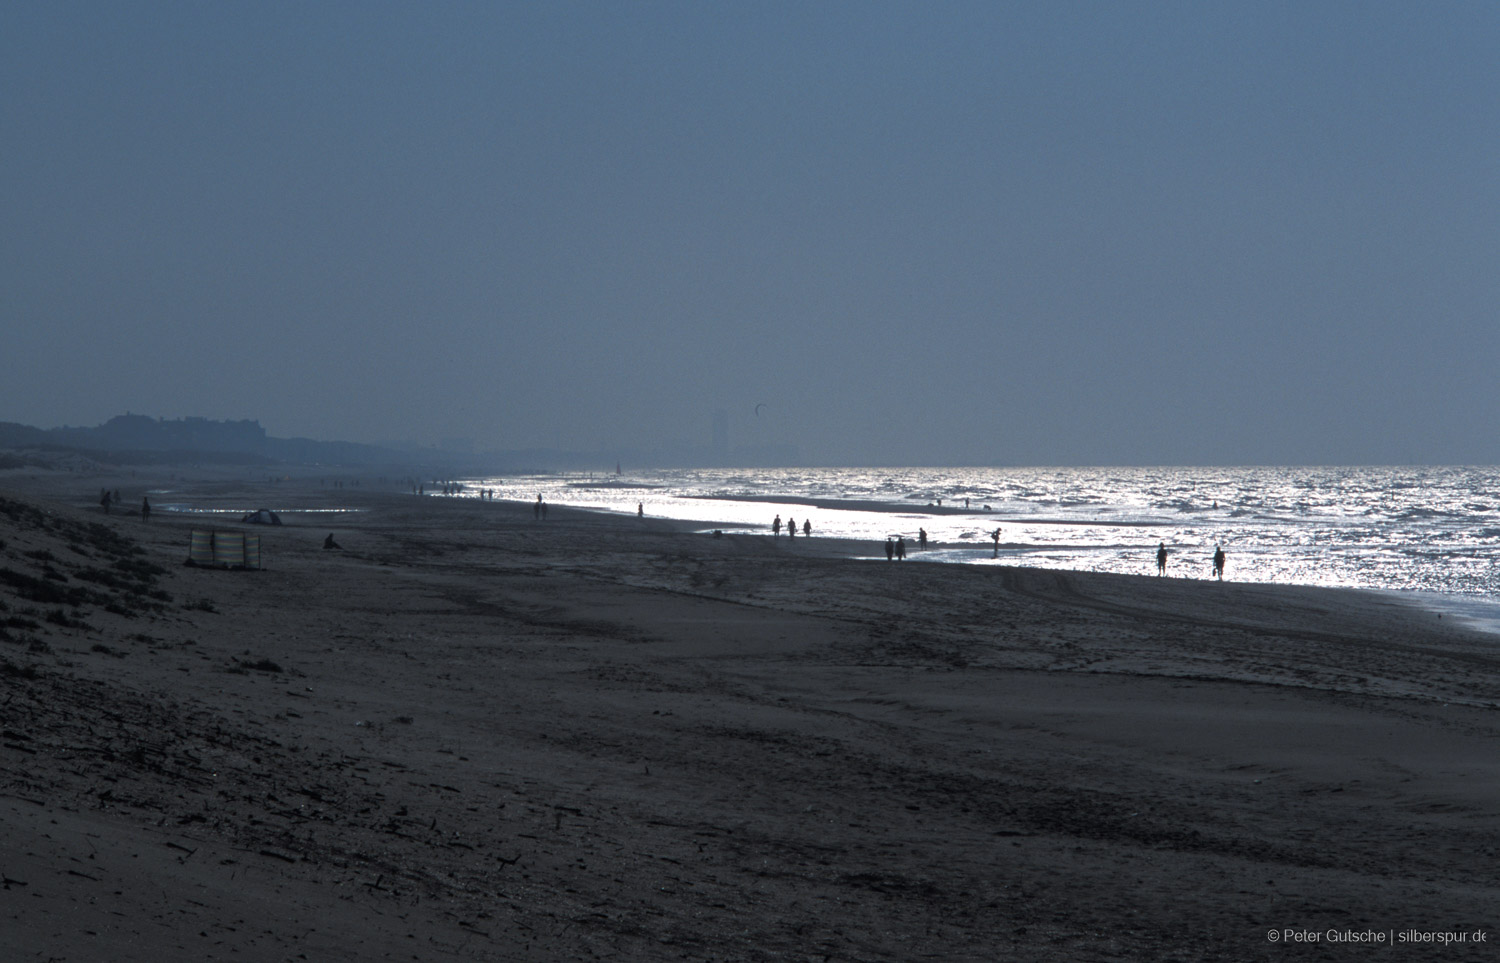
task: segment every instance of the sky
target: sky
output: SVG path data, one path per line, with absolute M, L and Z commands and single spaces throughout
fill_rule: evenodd
M 1500 269 L 1500 5 L 1482 2 L 743 2 L 56 2 L 0 4 L 0 419 L 45 427 L 98 424 L 119 413 L 259 420 L 273 437 L 603 451 L 710 442 L 714 411 L 726 411 L 732 445 L 796 444 L 806 462 L 825 465 L 1494 464 L 1500 461 Z

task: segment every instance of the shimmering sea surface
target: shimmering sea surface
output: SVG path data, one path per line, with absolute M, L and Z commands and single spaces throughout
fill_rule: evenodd
M 684 470 L 598 475 L 550 475 L 469 479 L 466 494 L 490 487 L 502 498 L 532 500 L 539 494 L 550 503 L 633 515 L 640 504 L 648 515 L 698 521 L 731 532 L 770 534 L 773 517 L 811 521 L 814 534 L 883 542 L 888 537 L 905 537 L 910 560 L 1152 574 L 1158 544 L 1166 543 L 1171 577 L 1209 578 L 1215 545 L 1225 547 L 1227 579 L 1396 591 L 1475 619 L 1500 621 L 1500 469 L 1471 467 L 1342 467 L 1338 468 L 856 469 Z M 920 529 L 927 532 L 928 550 L 915 551 Z M 992 532 L 1001 532 L 997 559 Z

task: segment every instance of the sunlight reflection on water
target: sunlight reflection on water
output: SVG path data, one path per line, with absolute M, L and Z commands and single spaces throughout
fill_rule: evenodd
M 1495 604 L 1500 598 L 1500 472 L 1493 468 L 1403 468 L 818 469 L 657 471 L 623 476 L 535 476 L 474 479 L 470 485 L 496 489 L 499 497 L 530 501 L 540 494 L 550 503 L 632 515 L 640 503 L 648 515 L 706 522 L 730 532 L 769 534 L 772 517 L 811 519 L 814 534 L 881 542 L 888 536 L 904 536 L 911 559 L 993 565 L 993 530 L 1001 527 L 1000 563 L 1154 575 L 1156 545 L 1167 544 L 1170 576 L 1209 578 L 1215 544 L 1225 546 L 1228 579 L 1415 592 Z M 919 529 L 926 530 L 931 550 L 914 551 Z

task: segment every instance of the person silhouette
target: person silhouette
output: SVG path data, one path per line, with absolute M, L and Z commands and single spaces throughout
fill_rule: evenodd
M 998 546 L 1001 533 L 1001 529 L 997 527 L 992 534 L 992 536 L 994 543 L 994 552 L 992 557 L 998 559 Z
M 888 537 L 885 543 L 885 553 L 888 561 L 893 560 L 894 556 L 895 548 L 893 540 L 889 537 Z
M 810 520 L 804 520 L 803 527 L 803 531 L 804 537 L 810 537 L 811 531 L 811 527 Z
M 1222 581 L 1225 562 L 1225 554 L 1221 546 L 1216 544 L 1216 550 L 1213 557 L 1213 569 L 1217 579 Z
M 773 531 L 773 536 L 779 536 L 782 525 L 780 514 L 776 515 L 772 525 Z
M 796 534 L 797 528 L 794 518 L 788 517 L 787 528 L 789 538 L 794 538 Z
M 1168 553 L 1163 541 L 1159 546 L 1156 556 L 1158 571 L 1158 575 L 1160 576 L 1165 574 L 1167 563 Z
M 897 559 L 904 560 L 906 555 L 905 548 L 904 537 L 898 537 L 896 541 L 895 551 Z
M 142 521 L 148 521 L 151 513 L 151 508 L 149 504 L 148 498 L 143 496 L 141 511 Z

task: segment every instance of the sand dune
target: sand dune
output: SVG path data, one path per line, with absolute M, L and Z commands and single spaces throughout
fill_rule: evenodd
M 264 531 L 268 569 L 235 573 L 183 568 L 190 518 L 103 516 L 92 498 L 106 479 L 12 474 L 0 511 L 0 721 L 0 929 L 8 958 L 47 960 L 663 960 L 1253 960 L 1375 958 L 1370 945 L 1330 940 L 1349 932 L 1465 934 L 1471 943 L 1383 946 L 1381 959 L 1492 959 L 1499 785 L 1494 754 L 1500 681 L 1497 641 L 1376 595 L 1347 591 L 861 560 L 822 540 L 697 536 L 667 522 L 554 510 L 543 524 L 526 505 L 427 498 L 293 481 L 263 488 L 227 479 L 192 490 L 204 502 L 359 507 L 356 515 L 286 516 L 287 526 Z M 1285 930 L 1319 935 L 1319 942 L 1280 942 Z M 333 530 L 345 551 L 321 550 Z

